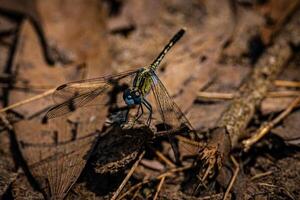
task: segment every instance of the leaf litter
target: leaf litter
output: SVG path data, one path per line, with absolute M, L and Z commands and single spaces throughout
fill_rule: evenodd
M 239 199 L 250 199 L 257 195 L 267 197 L 298 199 L 297 188 L 291 185 L 300 177 L 296 174 L 290 175 L 267 167 L 278 162 L 280 169 L 292 169 L 290 163 L 297 163 L 297 144 L 288 142 L 285 133 L 290 133 L 291 138 L 297 138 L 293 133 L 296 118 L 291 120 L 290 125 L 284 119 L 283 123 L 288 129 L 282 129 L 281 124 L 259 142 L 246 155 L 235 154 L 228 140 L 212 134 L 223 112 L 228 112 L 228 105 L 232 105 L 232 101 L 222 100 L 214 101 L 198 99 L 198 91 L 236 93 L 254 67 L 264 60 L 273 62 L 266 49 L 271 49 L 279 43 L 277 37 L 288 38 L 296 48 L 299 35 L 292 20 L 298 4 L 290 1 L 284 13 L 280 13 L 280 2 L 272 1 L 261 4 L 247 4 L 236 3 L 235 9 L 228 2 L 204 1 L 192 1 L 188 3 L 179 0 L 165 1 L 147 1 L 143 3 L 136 0 L 128 1 L 103 1 L 79 1 L 75 4 L 70 1 L 32 1 L 36 9 L 47 39 L 59 62 L 51 68 L 44 60 L 38 37 L 29 21 L 24 20 L 20 25 L 12 67 L 16 80 L 27 90 L 16 90 L 13 86 L 9 94 L 9 105 L 16 103 L 33 96 L 40 92 L 66 82 L 87 77 L 94 77 L 140 67 L 150 62 L 167 39 L 181 26 L 187 27 L 187 35 L 162 64 L 159 75 L 175 101 L 186 114 L 193 126 L 206 137 L 208 146 L 204 150 L 200 143 L 194 145 L 202 148 L 199 155 L 192 158 L 182 157 L 184 166 L 198 160 L 198 166 L 185 169 L 171 167 L 162 160 L 174 161 L 170 146 L 164 137 L 152 137 L 153 129 L 142 127 L 131 130 L 111 129 L 104 125 L 108 110 L 102 106 L 89 107 L 69 117 L 47 124 L 41 124 L 41 118 L 53 99 L 49 96 L 16 108 L 12 114 L 20 121 L 16 123 L 10 120 L 11 115 L 4 116 L 14 125 L 15 138 L 11 138 L 9 134 L 0 134 L 4 141 L 11 141 L 13 147 L 20 149 L 24 163 L 10 168 L 12 179 L 5 181 L 6 190 L 2 193 L 12 199 L 24 198 L 41 199 L 41 193 L 34 191 L 32 188 L 43 193 L 45 197 L 73 199 L 83 198 L 106 199 L 110 198 L 124 179 L 127 170 L 135 161 L 141 151 L 146 150 L 145 161 L 160 162 L 165 168 L 159 167 L 155 169 L 148 168 L 151 164 L 141 161 L 134 170 L 120 195 L 129 198 L 143 199 L 147 197 L 181 199 L 205 198 L 222 199 L 227 190 L 229 199 L 234 195 Z M 241 130 L 243 136 L 287 107 L 281 103 L 284 98 L 274 97 L 262 101 L 251 115 Z M 286 80 L 297 81 L 297 52 L 292 48 L 293 59 L 278 78 Z M 238 171 L 234 181 L 230 178 L 235 168 L 228 155 L 235 155 L 243 170 Z M 1 145 L 1 149 L 10 161 L 9 145 Z M 274 27 L 264 23 L 268 16 L 275 22 Z M 292 36 L 285 35 L 280 36 L 285 26 Z M 251 177 L 261 173 L 266 175 L 251 181 Z M 219 151 L 227 152 L 219 160 L 216 156 Z M 24 7 L 22 13 L 31 13 L 30 7 Z M 275 48 L 275 53 L 282 53 L 284 48 Z M 154 120 L 155 128 L 159 129 L 159 120 Z M 154 154 L 153 148 L 159 150 L 160 154 Z M 229 181 L 233 183 L 232 188 L 227 188 Z M 221 167 L 225 164 L 233 168 L 229 169 Z M 276 155 L 279 149 L 284 149 L 280 155 Z M 292 98 L 288 97 L 286 101 L 288 105 Z M 272 90 L 277 92 L 278 88 L 273 86 Z M 257 35 L 261 35 L 262 40 L 257 39 Z M 216 167 L 211 167 L 213 163 L 217 163 Z M 285 183 L 286 176 L 291 177 Z M 92 153 L 93 145 L 97 145 Z

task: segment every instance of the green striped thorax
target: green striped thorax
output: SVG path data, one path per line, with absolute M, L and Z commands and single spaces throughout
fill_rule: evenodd
M 132 87 L 124 91 L 123 95 L 123 99 L 124 99 L 126 104 L 130 106 L 133 105 L 137 105 L 142 103 L 142 99 L 148 95 L 150 93 L 152 84 L 153 84 L 153 80 L 151 77 L 153 73 L 154 73 L 152 69 L 145 68 L 141 68 L 136 74 L 134 78 Z

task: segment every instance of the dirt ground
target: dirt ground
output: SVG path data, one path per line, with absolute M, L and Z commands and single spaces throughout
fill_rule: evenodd
M 211 0 L 57 0 L 0 0 L 0 85 L 1 89 L 0 130 L 0 198 L 5 199 L 222 199 L 300 199 L 300 0 L 229 0 L 225 1 Z M 131 84 L 137 69 L 149 66 L 178 31 L 183 35 L 166 55 L 156 72 L 168 93 L 156 81 L 147 97 L 153 111 L 150 124 L 146 123 L 150 112 L 144 107 L 144 114 L 136 121 L 138 107 L 128 109 L 121 96 Z M 56 105 L 62 106 L 67 103 L 60 111 L 63 115 L 45 121 L 45 114 Z M 103 77 L 86 82 L 61 85 L 76 80 Z M 67 109 L 74 111 L 64 115 Z

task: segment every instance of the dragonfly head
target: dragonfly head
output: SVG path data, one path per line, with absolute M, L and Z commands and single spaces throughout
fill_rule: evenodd
M 130 89 L 126 89 L 123 94 L 123 98 L 126 104 L 129 106 L 140 104 L 142 103 L 142 96 L 140 92 L 136 89 L 128 88 Z

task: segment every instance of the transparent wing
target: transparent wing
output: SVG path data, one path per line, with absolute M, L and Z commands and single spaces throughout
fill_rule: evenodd
M 165 125 L 166 130 L 165 134 L 169 137 L 170 143 L 173 150 L 176 161 L 180 163 L 179 158 L 182 151 L 179 151 L 180 147 L 183 147 L 184 150 L 188 152 L 192 155 L 197 155 L 199 151 L 199 147 L 195 146 L 191 146 L 190 144 L 186 143 L 181 143 L 177 145 L 174 140 L 174 136 L 177 134 L 180 134 L 188 138 L 193 141 L 198 142 L 200 138 L 188 120 L 177 105 L 172 99 L 163 84 L 153 71 L 152 78 L 153 82 L 152 86 L 152 90 L 155 98 L 158 110 L 163 121 Z
M 160 80 L 154 72 L 151 77 L 152 77 L 153 82 L 152 89 L 157 104 L 158 110 L 164 123 L 168 126 L 170 126 L 168 129 L 171 131 L 179 130 L 180 129 L 186 127 L 190 130 L 190 139 L 195 139 L 196 136 L 191 132 L 194 130 L 192 126 L 180 109 L 170 96 L 162 82 Z
M 100 77 L 98 78 L 84 80 L 67 83 L 59 86 L 53 94 L 53 99 L 57 104 L 49 110 L 46 114 L 44 118 L 45 120 L 61 116 L 73 111 L 81 107 L 86 105 L 100 95 L 106 93 L 111 88 L 117 84 L 120 80 L 135 74 L 139 70 L 133 70 L 131 71 L 127 71 L 116 75 Z
M 99 120 L 90 121 L 90 116 L 95 116 L 96 119 L 102 114 L 99 112 L 93 112 L 92 114 L 93 109 L 89 109 L 87 114 L 81 117 L 79 121 L 76 122 L 77 126 L 75 130 L 73 124 L 68 122 L 67 118 L 62 117 L 51 120 L 45 125 L 44 125 L 37 121 L 30 121 L 24 120 L 16 125 L 16 134 L 19 147 L 31 173 L 40 187 L 44 192 L 47 198 L 44 199 L 64 199 L 67 193 L 78 178 L 86 163 L 90 156 L 98 137 Z M 74 131 L 77 133 L 74 135 Z

